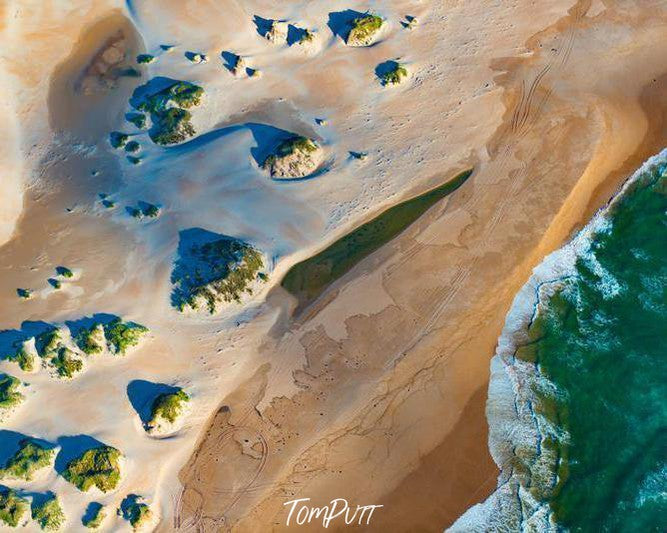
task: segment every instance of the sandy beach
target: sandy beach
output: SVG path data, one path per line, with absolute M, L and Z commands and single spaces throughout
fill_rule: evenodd
M 641 163 L 665 146 L 667 134 L 667 5 L 662 1 L 565 0 L 500 2 L 299 2 L 78 2 L 11 3 L 4 8 L 8 52 L 0 64 L 11 103 L 0 162 L 7 176 L 0 216 L 0 329 L 21 329 L 27 321 L 65 322 L 105 311 L 148 326 L 149 338 L 127 357 L 92 360 L 88 371 L 72 381 L 55 380 L 42 371 L 29 375 L 3 359 L 0 369 L 30 383 L 27 400 L 2 429 L 67 445 L 67 437 L 85 435 L 121 449 L 128 465 L 119 487 L 109 494 L 84 496 L 55 473 L 20 490 L 57 492 L 67 516 L 67 530 L 75 530 L 87 504 L 94 499 L 114 509 L 129 492 L 144 496 L 158 518 L 157 531 L 286 531 L 286 500 L 309 497 L 315 506 L 343 497 L 353 505 L 382 504 L 365 530 L 441 531 L 495 489 L 498 469 L 489 455 L 485 409 L 490 361 L 512 299 L 544 256 L 559 247 L 598 210 Z M 266 256 L 269 280 L 242 305 L 233 303 L 216 315 L 176 311 L 170 303 L 171 275 L 182 231 L 193 228 L 236 237 L 256 246 Z M 296 301 L 279 286 L 288 269 L 394 204 L 437 186 L 472 167 L 472 177 L 403 232 L 331 285 L 312 305 L 296 313 Z M 134 88 L 156 77 L 189 81 L 205 88 L 202 104 L 191 112 L 196 137 L 181 145 L 164 148 L 126 121 Z M 313 137 L 326 153 L 325 171 L 309 180 L 270 180 L 261 166 L 262 137 L 277 131 Z M 132 403 L 132 383 L 140 381 L 182 387 L 193 397 L 184 428 L 167 440 L 147 437 Z M 388 22 L 378 42 L 367 48 L 349 48 L 335 31 L 336 15 L 348 9 L 379 12 Z M 257 29 L 257 16 L 314 29 L 315 41 L 309 46 L 270 43 Z M 382 87 L 373 73 L 379 63 L 396 57 L 406 64 L 411 76 L 397 87 Z M 141 144 L 139 165 L 109 144 L 110 131 L 122 131 Z M 235 76 L 225 67 L 223 51 L 241 55 L 261 76 Z M 140 201 L 160 205 L 160 217 L 137 221 L 127 212 Z M 77 274 L 58 291 L 46 283 L 57 265 L 68 265 Z M 130 532 L 129 524 L 114 515 L 104 529 Z M 195 64 L 185 57 L 190 52 L 208 55 L 208 63 Z M 136 65 L 139 53 L 155 54 L 155 63 Z M 408 13 L 420 21 L 412 30 L 400 23 Z M 15 297 L 18 287 L 34 290 L 27 302 Z M 315 522 L 298 528 L 315 531 L 323 527 Z M 114 209 L 104 208 L 102 198 L 113 199 Z

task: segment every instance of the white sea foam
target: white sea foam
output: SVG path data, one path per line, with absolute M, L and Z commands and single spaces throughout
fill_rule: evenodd
M 599 277 L 598 287 L 605 297 L 612 297 L 623 289 L 620 283 L 598 263 L 590 246 L 595 235 L 610 230 L 613 222 L 608 215 L 617 201 L 639 177 L 656 166 L 667 163 L 667 149 L 645 162 L 625 183 L 618 194 L 565 246 L 549 255 L 534 269 L 531 277 L 516 295 L 499 339 L 495 355 L 491 361 L 491 372 L 486 412 L 489 423 L 489 446 L 492 457 L 501 470 L 496 491 L 485 501 L 470 508 L 447 531 L 454 532 L 557 531 L 557 527 L 548 504 L 537 500 L 527 489 L 529 480 L 532 489 L 547 491 L 556 483 L 557 458 L 551 450 L 542 447 L 542 439 L 547 435 L 555 436 L 562 443 L 568 438 L 564 431 L 536 413 L 533 407 L 537 400 L 534 394 L 535 389 L 557 395 L 563 393 L 541 375 L 536 365 L 516 358 L 516 349 L 528 340 L 527 330 L 548 297 L 554 290 L 567 284 L 567 280 L 576 275 L 576 265 L 578 258 Z

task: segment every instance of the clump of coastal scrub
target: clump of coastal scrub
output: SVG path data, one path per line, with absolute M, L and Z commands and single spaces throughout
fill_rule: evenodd
M 32 508 L 32 519 L 37 522 L 41 529 L 47 531 L 56 531 L 61 528 L 65 521 L 65 516 L 56 494 L 48 493 L 43 501 L 38 503 L 33 499 Z
M 356 46 L 354 47 L 368 46 L 373 43 L 384 23 L 383 19 L 376 14 L 367 13 L 352 20 L 350 30 L 347 36 L 346 42 L 348 46 Z
M 272 178 L 279 179 L 289 179 L 306 177 L 314 172 L 322 161 L 323 155 L 323 151 L 319 145 L 314 141 L 302 136 L 294 136 L 285 140 L 278 145 L 273 154 L 269 155 L 262 165 L 264 169 L 268 170 Z
M 86 514 L 82 519 L 82 523 L 86 528 L 91 529 L 98 529 L 107 516 L 106 510 L 104 506 L 96 502 L 92 502 L 88 507 Z
M 136 59 L 138 64 L 148 64 L 152 63 L 156 61 L 156 57 L 150 54 L 139 54 Z
M 18 479 L 26 481 L 31 481 L 36 472 L 50 466 L 55 456 L 56 451 L 54 448 L 45 446 L 30 438 L 26 438 L 19 441 L 19 449 L 7 461 L 4 467 L 0 469 L 0 479 Z
M 187 230 L 181 233 L 180 256 L 175 266 L 171 279 L 173 284 L 172 304 L 182 312 L 188 307 L 194 310 L 204 307 L 212 314 L 216 312 L 220 303 L 242 302 L 242 297 L 253 294 L 253 287 L 264 266 L 263 256 L 254 247 L 238 239 L 225 236 L 199 244 L 185 245 L 183 234 L 197 230 Z
M 88 355 L 92 355 L 100 353 L 105 349 L 106 343 L 103 324 L 95 323 L 88 327 L 81 328 L 74 337 L 74 342 L 81 351 Z
M 25 515 L 29 508 L 29 504 L 27 500 L 21 497 L 13 490 L 6 487 L 0 486 L 0 523 L 4 523 L 6 526 L 14 528 L 17 527 Z
M 192 114 L 187 110 L 199 105 L 204 93 L 202 88 L 192 83 L 184 81 L 176 81 L 158 91 L 150 92 L 150 82 L 136 89 L 131 101 L 132 105 L 139 111 L 150 114 L 153 125 L 149 131 L 149 136 L 154 143 L 161 145 L 169 145 L 179 143 L 195 135 L 195 130 L 191 122 Z
M 19 298 L 26 300 L 31 298 L 33 293 L 32 294 L 32 290 L 23 288 L 17 288 L 16 291 Z
M 129 139 L 129 135 L 124 133 L 118 132 L 117 131 L 110 134 L 110 143 L 112 147 L 117 149 L 119 148 L 123 148 Z
M 408 72 L 405 66 L 396 61 L 388 61 L 378 66 L 376 70 L 379 79 L 383 86 L 394 85 L 398 85 L 408 76 Z
M 6 355 L 6 360 L 17 363 L 20 369 L 26 372 L 32 372 L 35 368 L 35 357 L 30 348 L 29 341 L 19 341 L 14 344 L 12 353 Z
M 148 331 L 145 326 L 132 322 L 123 322 L 120 318 L 117 318 L 104 325 L 104 332 L 107 342 L 108 348 L 115 354 L 125 355 L 129 348 L 136 346 Z
M 55 270 L 57 275 L 63 278 L 70 279 L 74 277 L 74 274 L 72 270 L 66 267 L 62 266 L 58 266 Z
M 165 435 L 176 431 L 179 427 L 181 422 L 190 398 L 182 389 L 177 390 L 179 391 L 161 394 L 156 397 L 152 405 L 150 417 L 145 426 L 148 434 L 155 436 Z
M 0 421 L 23 402 L 24 396 L 19 390 L 21 383 L 18 379 L 10 375 L 2 373 L 0 376 Z
M 115 448 L 106 445 L 102 445 L 95 448 L 90 449 L 68 463 L 62 475 L 68 481 L 84 492 L 88 491 L 91 487 L 97 487 L 100 491 L 105 493 L 116 488 L 120 480 L 120 464 L 121 452 Z
M 148 504 L 139 496 L 135 494 L 129 494 L 122 502 L 118 510 L 118 514 L 128 521 L 135 531 L 141 530 L 149 526 L 153 519 L 153 514 Z

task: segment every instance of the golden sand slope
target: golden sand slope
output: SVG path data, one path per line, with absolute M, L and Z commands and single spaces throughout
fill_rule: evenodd
M 398 531 L 441 531 L 470 505 L 486 497 L 495 485 L 496 468 L 487 453 L 484 411 L 489 360 L 511 299 L 540 258 L 557 247 L 609 197 L 628 173 L 665 144 L 667 6 L 662 2 L 581 1 L 564 14 L 571 2 L 520 2 L 508 9 L 517 26 L 543 21 L 543 31 L 525 37 L 529 52 L 513 58 L 476 55 L 471 61 L 488 61 L 496 72 L 495 82 L 504 88 L 501 101 L 489 99 L 486 114 L 505 108 L 502 123 L 486 146 L 470 146 L 478 155 L 460 164 L 475 163 L 478 169 L 468 183 L 401 236 L 353 270 L 299 320 L 289 320 L 284 295 L 275 294 L 270 303 L 285 306 L 285 314 L 255 357 L 247 379 L 225 398 L 180 476 L 184 488 L 173 523 L 164 524 L 163 529 L 260 531 L 284 529 L 287 499 L 306 497 L 321 505 L 340 496 L 355 504 L 384 504 L 371 523 L 372 529 Z M 469 20 L 475 7 L 463 2 L 446 6 L 449 23 Z M 490 41 L 503 31 L 489 24 L 487 34 L 469 38 Z M 431 133 L 446 118 L 434 115 Z M 442 170 L 441 180 L 459 169 Z M 438 85 L 433 83 L 431 96 L 438 99 Z

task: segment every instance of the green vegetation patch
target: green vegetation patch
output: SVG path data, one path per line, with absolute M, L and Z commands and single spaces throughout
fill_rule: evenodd
M 82 351 L 88 355 L 91 355 L 100 353 L 104 350 L 105 344 L 105 338 L 103 324 L 96 323 L 87 328 L 83 328 L 79 330 L 74 338 L 75 343 Z
M 96 502 L 92 502 L 89 506 L 87 513 L 82 519 L 82 524 L 86 527 L 90 529 L 98 529 L 106 517 L 106 510 L 103 505 Z
M 26 372 L 32 372 L 34 369 L 34 363 L 35 359 L 33 354 L 28 351 L 23 340 L 14 345 L 15 351 L 6 357 L 7 360 L 17 363 L 20 369 Z
M 65 347 L 61 347 L 55 356 L 51 357 L 49 362 L 55 369 L 58 375 L 63 378 L 71 378 L 83 369 L 83 362 L 74 355 L 74 352 Z
M 17 288 L 16 291 L 18 296 L 23 299 L 28 299 L 32 297 L 32 290 L 28 289 L 21 288 Z
M 298 151 L 305 154 L 309 154 L 316 151 L 318 148 L 314 141 L 302 136 L 295 136 L 287 139 L 279 144 L 274 154 L 268 156 L 263 165 L 265 168 L 275 163 L 277 159 L 289 156 Z
M 24 397 L 18 390 L 22 382 L 13 376 L 6 374 L 0 374 L 0 411 L 11 409 L 19 405 L 23 401 Z
M 146 125 L 146 116 L 142 113 L 128 113 L 126 116 L 126 120 L 131 123 L 135 125 L 139 129 L 144 129 Z
M 386 69 L 379 75 L 379 77 L 382 85 L 386 86 L 389 85 L 395 85 L 401 83 L 402 80 L 408 76 L 407 69 L 401 64 L 392 60 Z
M 71 269 L 68 268 L 63 266 L 57 266 L 55 270 L 57 275 L 68 279 L 73 278 L 74 275 Z
M 104 445 L 88 450 L 78 457 L 69 462 L 66 468 L 63 472 L 63 477 L 83 492 L 94 486 L 103 492 L 115 489 L 120 480 L 120 466 L 119 462 L 121 455 L 120 451 L 110 446 Z
M 51 494 L 41 503 L 37 505 L 33 500 L 32 511 L 32 518 L 38 523 L 42 530 L 51 531 L 59 530 L 65 521 L 65 516 L 57 497 L 55 494 Z
M 129 348 L 137 345 L 143 336 L 148 332 L 148 328 L 142 325 L 132 322 L 123 322 L 119 317 L 104 325 L 104 332 L 109 347 L 114 353 L 124 355 Z
M 151 417 L 147 424 L 148 428 L 157 426 L 161 418 L 173 424 L 183 412 L 185 404 L 191 399 L 182 389 L 175 392 L 162 394 L 156 397 L 153 403 L 151 411 Z
M 139 151 L 141 147 L 138 141 L 131 141 L 127 143 L 125 147 L 125 151 L 129 153 L 135 153 Z
M 155 61 L 156 61 L 156 57 L 150 54 L 139 54 L 136 59 L 137 63 L 140 64 L 149 64 Z
M 383 19 L 376 15 L 368 13 L 360 17 L 355 18 L 352 22 L 350 31 L 347 38 L 347 42 L 351 44 L 370 44 L 374 35 L 379 31 L 383 24 Z
M 179 259 L 172 274 L 172 281 L 174 288 L 172 294 L 172 303 L 181 311 L 188 307 L 197 310 L 202 299 L 211 315 L 216 312 L 218 304 L 222 302 L 240 302 L 244 293 L 252 294 L 252 290 L 249 286 L 257 277 L 264 264 L 261 254 L 252 246 L 238 239 L 225 237 L 205 244 L 191 246 Z
M 62 288 L 62 284 L 60 280 L 53 278 L 49 278 L 47 281 L 53 288 L 57 290 Z
M 17 527 L 19 523 L 29 508 L 28 501 L 17 494 L 14 490 L 0 486 L 0 521 L 10 527 Z
M 350 232 L 316 255 L 293 266 L 280 284 L 299 300 L 299 307 L 302 308 L 316 299 L 325 289 L 330 284 L 345 274 L 363 259 L 397 236 L 438 201 L 459 188 L 473 174 L 471 169 L 460 174 L 450 181 L 421 195 L 403 202 L 388 209 L 375 218 Z
M 129 521 L 134 530 L 139 529 L 152 519 L 152 512 L 149 507 L 138 495 L 130 494 L 123 501 L 120 506 L 119 513 L 125 520 Z
M 55 455 L 55 449 L 44 446 L 30 438 L 19 441 L 19 448 L 15 454 L 8 459 L 4 467 L 0 469 L 0 478 L 7 479 L 22 479 L 26 481 L 31 481 L 35 472 L 50 465 Z
M 187 110 L 200 104 L 204 92 L 202 88 L 189 82 L 177 81 L 159 91 L 140 96 L 136 96 L 149 91 L 148 84 L 138 88 L 132 101 L 136 109 L 150 114 L 153 126 L 149 132 L 150 139 L 157 144 L 168 145 L 181 142 L 193 136 L 196 132 L 191 122 L 191 113 Z
M 36 350 L 39 356 L 46 359 L 57 356 L 60 349 L 64 346 L 60 330 L 56 328 L 52 328 L 40 334 L 35 337 L 35 344 Z
M 129 135 L 119 132 L 112 132 L 110 135 L 110 143 L 112 147 L 117 149 L 119 148 L 123 148 L 129 139 Z

